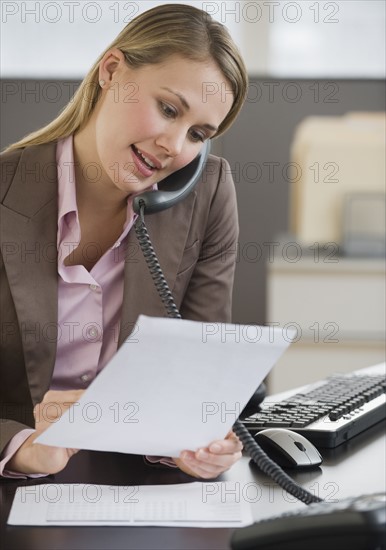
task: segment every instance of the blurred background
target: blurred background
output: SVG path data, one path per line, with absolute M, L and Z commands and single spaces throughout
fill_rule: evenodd
M 250 79 L 248 97 L 240 117 L 228 133 L 214 142 L 212 151 L 228 159 L 236 187 L 239 207 L 240 229 L 234 297 L 233 320 L 238 323 L 280 326 L 296 331 L 295 342 L 274 368 L 268 380 L 271 391 L 277 391 L 316 380 L 332 372 L 352 370 L 384 361 L 385 346 L 385 4 L 383 0 L 283 1 L 258 1 L 174 2 L 194 5 L 205 10 L 229 28 L 246 61 Z M 70 99 L 89 67 L 130 19 L 153 6 L 172 2 L 80 1 L 2 1 L 1 6 L 1 149 L 51 120 Z

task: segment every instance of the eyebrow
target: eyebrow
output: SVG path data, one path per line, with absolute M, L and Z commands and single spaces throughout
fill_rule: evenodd
M 165 90 L 174 95 L 179 99 L 184 108 L 188 111 L 190 110 L 190 106 L 184 96 L 178 92 L 171 89 L 167 87 L 162 87 L 161 89 Z M 216 127 L 210 124 L 203 124 L 202 127 L 211 131 L 216 132 L 218 131 L 218 127 Z

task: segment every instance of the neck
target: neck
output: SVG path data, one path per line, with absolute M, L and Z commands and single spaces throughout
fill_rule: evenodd
M 106 213 L 106 215 L 114 215 L 126 209 L 127 199 L 127 195 L 117 188 L 103 169 L 100 162 L 95 143 L 95 134 L 92 130 L 92 124 L 88 124 L 84 129 L 78 131 L 74 136 L 73 145 L 75 169 L 76 192 L 78 207 L 84 207 L 88 209 L 96 209 L 101 213 Z

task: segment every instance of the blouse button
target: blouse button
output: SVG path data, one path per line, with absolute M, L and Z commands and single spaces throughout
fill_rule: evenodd
M 90 326 L 87 330 L 87 336 L 91 338 L 95 339 L 99 334 L 98 328 L 94 325 L 92 326 Z

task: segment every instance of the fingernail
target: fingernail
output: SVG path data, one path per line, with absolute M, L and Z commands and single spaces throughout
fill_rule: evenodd
M 219 444 L 215 443 L 214 444 L 210 446 L 210 450 L 214 452 L 220 452 L 221 450 L 221 446 Z

